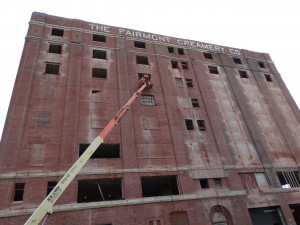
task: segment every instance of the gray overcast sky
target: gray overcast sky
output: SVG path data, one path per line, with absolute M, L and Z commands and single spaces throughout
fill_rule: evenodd
M 2 51 L 0 55 L 1 68 L 0 83 L 0 136 L 1 136 L 14 82 L 16 75 L 31 14 L 34 11 L 42 12 L 47 14 L 70 18 L 80 19 L 91 22 L 127 28 L 176 37 L 249 50 L 269 53 L 299 107 L 300 105 L 300 75 L 298 61 L 300 50 L 300 23 L 299 0 L 206 0 L 159 0 L 146 1 L 136 0 L 122 0 L 118 1 L 108 0 L 104 1 L 88 0 L 83 1 L 75 0 L 71 1 L 45 0 L 31 0 L 21 1 L 11 0 L 1 2 L 0 17 L 1 28 L 0 43 Z

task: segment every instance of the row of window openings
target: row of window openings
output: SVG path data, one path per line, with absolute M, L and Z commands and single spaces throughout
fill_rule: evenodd
M 93 34 L 93 41 L 105 43 L 106 41 L 106 36 L 101 35 Z M 63 36 L 64 33 L 64 29 L 52 28 L 52 32 L 51 35 L 56 36 Z M 144 42 L 138 41 L 134 41 L 134 47 L 139 48 L 146 48 L 146 43 Z M 213 55 L 212 54 L 207 52 L 203 52 L 204 57 L 207 59 L 213 59 Z M 234 57 L 233 56 L 233 60 L 235 64 L 243 64 L 240 58 Z M 60 54 L 61 50 L 61 46 L 57 45 L 53 48 L 59 48 L 53 51 L 56 51 L 51 53 L 55 53 Z M 175 53 L 175 48 L 171 46 L 168 46 L 167 48 L 169 53 Z M 257 62 L 260 68 L 266 68 L 264 62 L 260 61 Z M 178 54 L 183 55 L 184 55 L 184 49 L 182 48 L 177 48 Z M 50 48 L 49 51 L 50 53 Z M 59 49 L 60 47 L 60 51 Z
M 185 119 L 185 123 L 187 131 L 188 130 L 195 130 L 194 124 L 192 119 Z M 206 131 L 205 121 L 203 120 L 196 120 L 198 127 L 200 131 Z
M 102 179 L 92 179 L 78 180 L 78 188 L 77 201 L 78 203 L 103 201 L 120 200 L 124 199 L 122 195 L 122 178 L 104 178 Z M 151 176 L 141 177 L 142 197 L 169 196 L 167 195 L 179 195 L 179 191 L 177 179 L 177 176 L 173 175 L 169 176 Z M 214 188 L 223 188 L 222 179 L 220 178 L 215 178 L 211 179 L 199 179 L 201 189 Z M 23 201 L 24 192 L 25 190 L 25 183 L 15 183 L 15 188 L 13 201 Z M 47 196 L 52 191 L 57 184 L 57 181 L 48 181 L 47 186 Z

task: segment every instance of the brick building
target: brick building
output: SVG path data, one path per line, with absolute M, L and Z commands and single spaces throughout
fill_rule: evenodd
M 0 224 L 23 224 L 37 207 L 113 116 L 127 101 L 136 90 L 140 74 L 150 74 L 153 88 L 143 92 L 122 120 L 107 137 L 104 142 L 55 204 L 54 213 L 47 218 L 45 224 L 138 225 L 252 225 L 300 225 L 300 180 L 299 176 L 300 156 L 300 117 L 299 110 L 292 98 L 273 62 L 268 54 L 182 39 L 128 29 L 115 27 L 73 19 L 69 19 L 33 12 L 30 22 L 0 146 Z

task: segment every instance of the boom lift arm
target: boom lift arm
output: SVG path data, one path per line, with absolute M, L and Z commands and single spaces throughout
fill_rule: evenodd
M 146 88 L 151 88 L 152 86 L 149 75 L 144 75 L 140 81 L 140 87 L 138 91 L 134 93 L 127 103 L 121 108 L 113 118 L 106 126 L 102 131 L 94 140 L 85 151 L 72 166 L 66 173 L 58 183 L 44 200 L 34 212 L 24 225 L 38 225 L 43 219 L 47 215 L 53 213 L 53 206 L 58 199 L 86 163 L 99 146 L 103 143 L 105 137 L 109 134 L 112 129 L 119 121 L 130 108 L 130 106 L 135 100 L 142 91 Z

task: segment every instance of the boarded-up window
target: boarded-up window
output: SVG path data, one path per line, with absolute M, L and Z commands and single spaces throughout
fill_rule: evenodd
M 212 219 L 213 225 L 227 225 L 227 221 L 226 217 L 223 212 L 219 211 L 215 211 L 213 214 Z
M 189 225 L 188 219 L 187 212 L 183 211 L 185 212 L 175 212 L 170 214 L 171 222 L 172 225 Z

